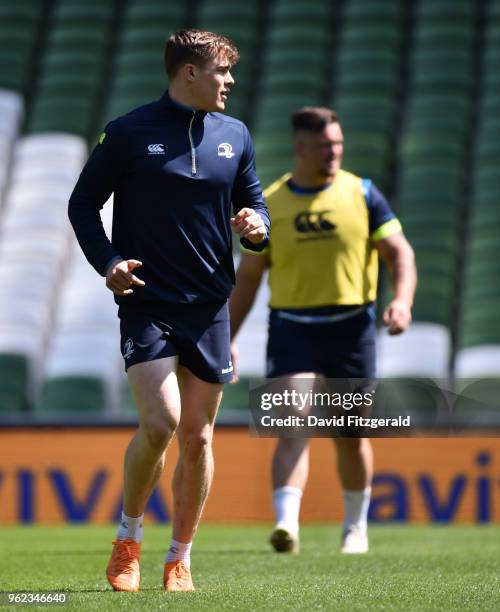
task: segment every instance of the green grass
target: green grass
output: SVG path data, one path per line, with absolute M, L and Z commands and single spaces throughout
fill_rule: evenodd
M 161 585 L 163 559 L 170 536 L 170 527 L 147 526 L 143 551 L 141 593 L 113 593 L 105 582 L 104 571 L 115 531 L 114 527 L 0 527 L 0 591 L 69 591 L 70 602 L 58 609 L 107 610 L 273 610 L 500 610 L 500 527 L 370 527 L 370 554 L 362 556 L 341 556 L 338 550 L 340 531 L 338 526 L 303 526 L 302 531 L 301 554 L 297 556 L 272 554 L 267 544 L 269 528 L 264 526 L 225 526 L 205 525 L 200 528 L 192 553 L 192 567 L 196 593 L 164 594 Z

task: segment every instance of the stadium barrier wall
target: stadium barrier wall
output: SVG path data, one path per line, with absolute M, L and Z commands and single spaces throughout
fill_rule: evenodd
M 93 428 L 59 429 L 6 429 L 0 432 L 0 524 L 111 522 L 117 519 L 121 509 L 122 457 L 134 430 L 127 428 Z M 414 438 L 410 439 L 374 439 L 375 473 L 370 519 L 377 522 L 456 523 L 487 523 L 500 521 L 500 438 L 464 438 L 458 439 Z M 216 430 L 214 446 L 216 465 L 214 484 L 204 515 L 205 522 L 273 522 L 270 477 L 270 466 L 275 440 L 253 438 L 245 428 L 221 428 Z M 302 522 L 340 522 L 342 515 L 341 492 L 335 468 L 335 457 L 331 441 L 326 439 L 314 439 L 311 448 L 311 472 L 303 503 Z M 169 522 L 171 506 L 170 480 L 178 453 L 175 442 L 169 451 L 166 473 L 151 498 L 147 513 L 147 521 Z

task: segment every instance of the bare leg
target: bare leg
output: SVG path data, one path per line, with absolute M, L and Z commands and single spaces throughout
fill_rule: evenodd
M 338 469 L 343 488 L 344 507 L 343 535 L 341 552 L 347 554 L 362 554 L 368 552 L 367 525 L 367 520 L 370 496 L 370 488 L 373 471 L 373 454 L 370 440 L 366 438 L 361 439 L 337 438 L 336 440 Z
M 175 431 L 180 418 L 180 399 L 176 373 L 177 361 L 176 356 L 134 365 L 128 371 L 129 381 L 138 410 L 139 428 L 129 445 L 125 457 L 124 490 L 124 514 L 134 517 L 142 514 L 147 501 L 163 470 L 166 450 Z
M 187 543 L 192 541 L 199 523 L 205 502 L 208 496 L 213 476 L 214 466 L 212 447 L 213 430 L 216 415 L 222 396 L 223 385 L 205 382 L 197 377 L 186 368 L 179 366 L 178 373 L 182 405 L 182 413 L 177 433 L 179 445 L 179 459 L 175 470 L 172 484 L 174 500 L 173 525 L 173 538 L 180 542 Z
M 371 484 L 373 473 L 373 453 L 371 443 L 368 438 L 335 438 L 335 442 L 337 450 L 337 462 L 338 470 L 342 485 L 345 490 L 359 491 L 363 490 Z
M 291 486 L 303 490 L 307 482 L 309 466 L 309 440 L 302 438 L 279 438 L 273 458 L 272 465 L 272 472 L 273 490 L 285 486 Z M 286 378 L 289 387 L 294 388 L 301 392 L 301 383 L 299 379 L 310 379 L 305 383 L 308 390 L 311 384 L 311 379 L 315 379 L 317 374 L 309 372 L 304 372 L 295 374 Z M 292 413 L 304 416 L 308 414 L 308 407 L 300 412 Z
M 280 438 L 277 443 L 272 463 L 273 502 L 275 513 L 276 524 L 270 536 L 270 543 L 277 552 L 299 553 L 299 518 L 302 494 L 307 482 L 309 467 L 309 438 Z M 300 391 L 308 391 L 314 383 L 315 373 L 299 373 L 286 378 L 287 387 Z M 290 414 L 304 417 L 309 413 L 310 407 L 306 406 L 302 411 L 291 409 Z M 308 379 L 303 381 L 299 379 Z
M 282 438 L 278 440 L 272 462 L 272 476 L 273 490 L 285 486 L 292 486 L 304 490 L 308 478 L 309 462 L 309 439 L 302 439 Z

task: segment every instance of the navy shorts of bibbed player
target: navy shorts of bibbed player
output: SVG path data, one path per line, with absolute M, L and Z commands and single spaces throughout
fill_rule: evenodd
M 125 364 L 125 370 L 136 364 L 172 356 L 178 356 L 179 364 L 187 368 L 198 378 L 211 383 L 223 383 L 231 381 L 233 369 L 230 353 L 229 311 L 227 301 L 222 303 L 184 304 L 166 304 L 151 306 L 141 305 L 140 310 L 121 304 L 119 310 L 121 341 L 121 349 Z
M 315 372 L 327 378 L 375 378 L 375 341 L 376 333 L 374 305 L 370 303 L 360 306 L 331 306 L 302 309 L 272 309 L 270 313 L 267 352 L 267 377 L 272 378 L 303 372 Z

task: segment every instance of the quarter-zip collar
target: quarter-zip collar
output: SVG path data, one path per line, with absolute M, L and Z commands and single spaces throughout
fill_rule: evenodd
M 203 117 L 207 114 L 206 111 L 203 111 L 176 101 L 171 98 L 167 89 L 160 99 L 160 102 L 165 105 L 168 109 L 183 115 L 187 117 L 191 118 L 193 114 Z
M 194 144 L 193 133 L 193 127 L 196 120 L 200 118 L 202 119 L 207 113 L 190 106 L 177 102 L 171 98 L 167 90 L 159 100 L 170 110 L 177 113 L 189 120 L 188 131 L 188 135 L 190 147 L 191 161 L 191 173 L 194 177 L 197 173 L 197 165 L 196 148 Z

